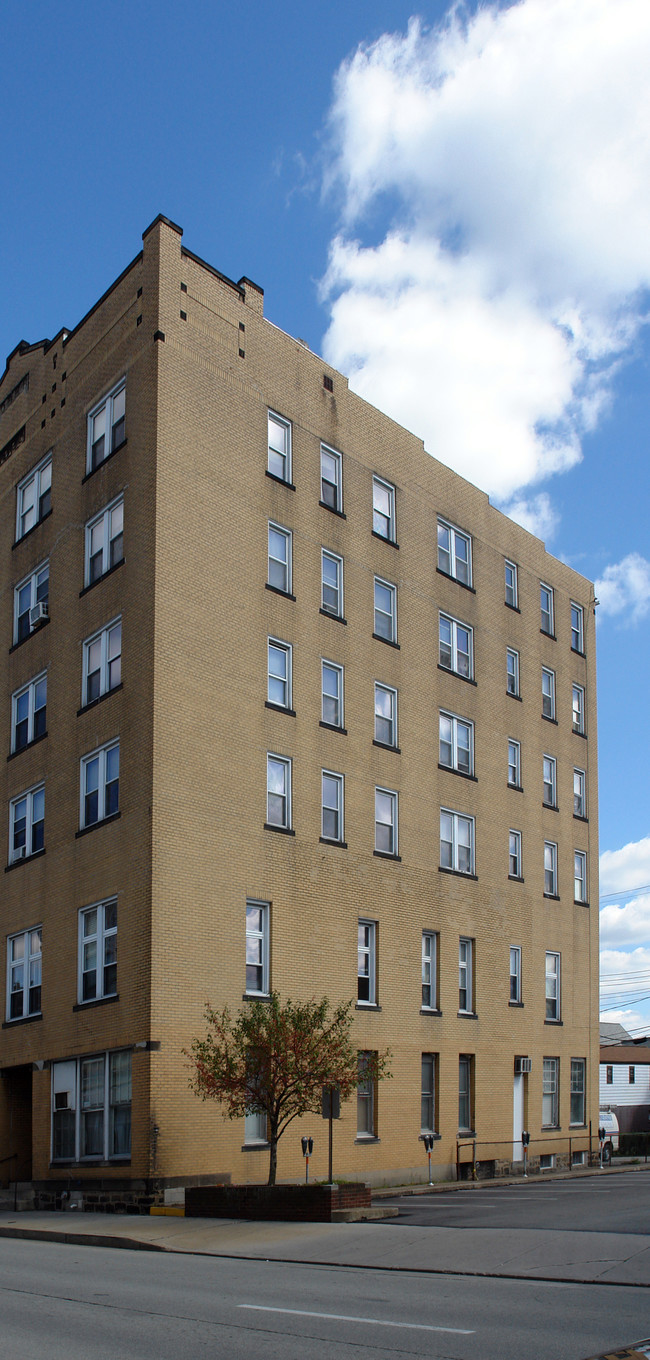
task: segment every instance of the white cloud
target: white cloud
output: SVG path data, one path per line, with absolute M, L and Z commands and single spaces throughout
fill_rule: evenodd
M 632 0 L 522 0 L 505 8 L 488 4 L 463 24 L 455 7 L 445 26 L 426 32 L 413 20 L 406 35 L 385 35 L 344 62 L 336 79 L 328 183 L 342 188 L 344 232 L 333 241 L 324 289 L 332 313 L 324 349 L 330 361 L 349 372 L 354 388 L 424 438 L 428 451 L 515 508 L 523 502 L 520 490 L 579 461 L 581 434 L 595 425 L 608 398 L 612 370 L 642 323 L 639 295 L 650 279 L 650 84 L 650 8 Z M 392 222 L 380 242 L 354 241 L 351 233 L 379 210 Z
M 548 540 L 552 537 L 557 527 L 558 517 L 551 503 L 550 498 L 546 493 L 541 493 L 531 498 L 519 497 L 503 504 L 501 508 L 508 516 L 530 532 L 543 539 Z
M 623 893 L 628 892 L 631 898 L 635 889 L 650 884 L 650 835 L 636 842 L 632 842 L 615 851 L 605 851 L 600 855 L 599 870 L 601 897 L 612 893 Z
M 640 1037 L 641 1031 L 647 1031 L 650 1027 L 650 1011 L 643 1012 L 631 1008 L 621 1007 L 621 1008 L 601 1013 L 600 1020 L 609 1023 L 620 1023 L 632 1037 Z
M 599 600 L 601 614 L 616 616 L 627 613 L 630 621 L 634 623 L 645 617 L 650 609 L 650 561 L 635 552 L 629 554 L 618 563 L 608 566 L 596 583 L 596 595 Z
M 600 924 L 600 944 L 606 943 L 616 945 L 650 941 L 650 890 L 648 894 L 634 898 L 623 906 L 609 904 L 601 909 L 599 918 Z

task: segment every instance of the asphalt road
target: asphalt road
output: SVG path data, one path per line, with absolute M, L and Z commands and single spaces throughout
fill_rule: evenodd
M 0 1357 L 22 1360 L 277 1360 L 385 1360 L 389 1357 L 426 1356 L 430 1360 L 580 1360 L 650 1334 L 650 1291 L 641 1288 L 419 1275 L 414 1273 L 295 1265 L 273 1262 L 185 1256 L 4 1239 L 0 1243 Z

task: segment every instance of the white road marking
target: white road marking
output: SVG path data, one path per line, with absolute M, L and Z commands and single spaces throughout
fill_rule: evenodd
M 419 1324 L 381 1320 L 363 1317 L 331 1314 L 327 1313 L 266 1306 L 241 1304 L 239 1308 L 248 1310 L 340 1321 L 352 1322 L 367 1325 L 380 1325 L 390 1327 L 467 1335 L 473 1335 L 475 1330 Z

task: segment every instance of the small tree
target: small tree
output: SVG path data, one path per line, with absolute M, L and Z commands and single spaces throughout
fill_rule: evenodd
M 331 1010 L 328 999 L 301 1002 L 284 1001 L 273 991 L 268 1001 L 252 1000 L 234 1020 L 227 1006 L 219 1013 L 206 1004 L 205 1017 L 209 1028 L 205 1038 L 194 1038 L 190 1050 L 184 1050 L 191 1061 L 190 1088 L 204 1100 L 214 1098 L 223 1104 L 225 1118 L 239 1118 L 250 1112 L 266 1115 L 270 1153 L 268 1185 L 276 1184 L 278 1141 L 295 1117 L 320 1112 L 322 1086 L 338 1086 L 343 1100 L 349 1097 L 361 1081 L 378 1080 L 390 1075 L 388 1069 L 389 1053 L 369 1055 L 360 1074 L 357 1051 L 350 1041 L 351 1003 L 341 1003 Z

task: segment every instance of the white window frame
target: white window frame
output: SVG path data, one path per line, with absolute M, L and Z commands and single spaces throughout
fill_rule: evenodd
M 444 669 L 467 680 L 472 680 L 474 675 L 473 638 L 473 628 L 467 624 L 441 611 L 439 615 L 439 664 Z M 459 628 L 468 635 L 468 652 L 460 651 L 458 645 L 458 632 Z M 449 651 L 450 665 L 443 661 L 443 645 Z M 449 633 L 449 638 L 442 638 L 443 626 L 448 627 Z M 463 668 L 467 657 L 467 670 Z M 462 665 L 458 664 L 462 657 Z
M 570 610 L 571 628 L 571 649 L 581 655 L 584 655 L 584 610 L 582 606 L 571 600 Z
M 440 808 L 440 867 L 460 874 L 473 875 L 475 860 L 475 818 L 444 807 Z M 462 825 L 466 825 L 469 835 L 469 847 L 459 840 L 459 831 Z M 469 852 L 469 867 L 459 867 L 464 850 Z M 443 825 L 443 818 L 451 818 L 449 827 Z M 446 834 L 443 838 L 443 829 L 451 831 L 451 839 Z M 443 850 L 443 846 L 448 846 L 450 851 Z
M 572 730 L 577 733 L 584 734 L 585 730 L 585 691 L 584 687 L 577 684 L 573 684 L 572 691 Z
M 519 652 L 515 649 L 511 648 L 507 648 L 506 657 L 506 692 L 513 697 L 520 697 L 520 661 Z
M 321 658 L 321 720 L 325 725 L 339 729 L 344 729 L 344 667 L 325 658 Z M 338 721 L 333 722 L 330 713 L 330 708 L 334 708 L 338 715 Z M 330 688 L 326 689 L 326 680 Z
M 542 1086 L 542 1128 L 559 1128 L 559 1086 L 560 1060 L 556 1057 L 543 1057 Z M 545 1154 L 553 1158 L 549 1163 L 549 1168 L 555 1165 L 555 1154 Z
M 121 686 L 122 628 L 121 614 L 83 642 L 82 704 L 82 708 L 96 702 L 104 695 Z M 90 677 L 99 674 L 99 693 L 92 698 L 89 697 L 89 687 Z M 99 667 L 90 671 L 91 649 L 99 642 Z M 119 629 L 119 651 L 111 655 L 111 650 L 116 642 L 116 629 Z M 113 671 L 118 660 L 117 677 L 112 684 L 108 683 L 113 677 Z
M 546 667 L 542 667 L 542 717 L 555 721 L 556 711 L 556 679 L 555 672 L 551 669 Z
M 561 954 L 551 951 L 546 951 L 545 958 L 545 1019 L 550 1022 L 559 1022 L 561 1018 Z
M 289 596 L 292 592 L 292 530 L 273 521 L 268 521 L 268 530 L 267 582 L 272 589 Z M 286 546 L 286 559 L 284 560 L 271 553 L 271 536 L 273 532 L 282 538 Z M 277 585 L 272 579 L 272 563 L 279 564 L 283 574 L 284 585 Z
M 472 777 L 474 774 L 474 725 L 471 721 L 445 710 L 439 710 L 439 762 L 442 767 Z M 467 746 L 459 746 L 459 729 L 467 731 Z M 459 754 L 463 751 L 467 751 L 467 769 L 460 764 Z M 450 748 L 450 760 L 443 759 L 443 745 Z M 450 724 L 449 736 L 443 737 L 443 724 Z
M 267 466 L 269 475 L 291 486 L 292 480 L 292 427 L 291 422 L 269 408 L 267 420 L 267 441 L 268 457 Z M 285 446 L 283 451 L 271 444 L 271 425 L 272 421 L 283 430 Z M 276 466 L 281 467 L 281 471 L 275 471 Z
M 124 496 L 121 494 L 85 524 L 85 569 L 84 582 L 85 588 L 100 580 L 111 570 L 119 565 L 124 559 Z M 91 563 L 96 555 L 91 552 L 93 531 L 100 526 L 102 530 L 101 539 L 101 570 L 99 574 L 91 578 Z M 113 545 L 121 539 L 121 555 L 114 558 Z M 113 533 L 113 518 L 118 510 L 122 512 L 117 521 L 120 527 Z
M 12 753 L 26 749 L 35 740 L 47 734 L 46 722 L 47 718 L 47 671 L 43 671 L 18 690 L 12 696 L 11 749 Z M 27 739 L 19 747 L 17 743 L 18 719 L 19 706 L 22 699 L 27 699 L 27 711 L 25 717 L 20 718 L 20 724 L 27 722 Z M 37 714 L 44 714 L 43 730 L 36 732 Z M 37 692 L 45 685 L 45 702 L 36 707 L 37 698 L 43 697 Z
M 557 809 L 557 763 L 555 758 L 546 753 L 543 756 L 543 805 L 548 808 Z
M 83 756 L 80 763 L 80 830 L 97 825 L 119 813 L 119 754 L 120 742 L 118 738 L 110 741 Z M 97 807 L 98 816 L 90 821 L 86 821 L 86 797 L 96 791 L 87 789 L 87 776 L 91 763 L 97 759 L 98 764 Z M 118 764 L 117 778 L 107 780 L 109 755 L 117 749 L 118 754 L 117 758 Z M 109 803 L 106 790 L 117 783 L 117 806 L 110 811 L 106 810 Z
M 16 522 L 16 530 L 15 541 L 18 542 L 44 519 L 51 509 L 52 449 L 19 483 L 17 487 Z M 33 488 L 33 497 L 30 504 L 25 508 L 26 493 Z M 25 521 L 31 513 L 35 516 L 27 525 Z M 47 498 L 47 504 L 42 504 Z
M 72 1162 L 86 1164 L 117 1163 L 130 1160 L 132 1124 L 132 1079 L 131 1054 L 129 1050 L 120 1049 L 90 1054 L 51 1065 L 51 1161 L 55 1164 Z M 83 1065 L 103 1062 L 103 1080 L 102 1103 L 88 1107 L 88 1114 L 101 1112 L 101 1151 L 85 1155 L 82 1145 L 84 1118 L 83 1093 Z M 55 1156 L 55 1121 L 57 1114 L 72 1114 L 74 1118 L 74 1156 Z M 113 1110 L 129 1108 L 128 1131 L 128 1146 L 118 1152 L 114 1150 Z M 116 1101 L 113 1097 L 114 1088 L 112 1079 L 114 1067 L 121 1058 L 128 1059 L 128 1100 Z M 64 1105 L 57 1105 L 57 1096 L 66 1100 Z
M 322 547 L 321 552 L 321 611 L 333 617 L 344 618 L 344 599 L 343 560 L 342 556 Z M 330 571 L 330 579 L 326 579 L 326 564 Z M 331 592 L 327 596 L 326 592 Z
M 540 631 L 553 638 L 554 634 L 554 589 L 544 582 L 540 582 Z M 544 625 L 548 622 L 548 626 Z
M 268 1146 L 268 1120 L 266 1111 L 247 1111 L 244 1120 L 244 1142 L 246 1146 L 264 1147 Z
M 358 1069 L 357 1102 L 357 1141 L 376 1138 L 376 1084 L 373 1078 L 365 1076 L 369 1060 L 374 1057 L 374 1050 L 360 1050 L 357 1055 Z
M 395 858 L 398 854 L 398 796 L 397 792 L 376 785 L 375 790 L 375 853 Z M 382 838 L 379 833 L 380 828 L 389 827 L 390 849 L 385 849 L 377 843 Z M 383 800 L 388 800 L 389 820 L 377 814 L 386 806 Z
M 438 932 L 423 931 L 422 936 L 422 994 L 421 1007 L 423 1011 L 438 1012 Z
M 358 918 L 357 945 L 357 1006 L 362 1007 L 373 1007 L 377 1005 L 377 922 L 366 918 Z M 368 992 L 364 997 L 363 992 Z
M 521 1005 L 522 993 L 522 951 L 520 946 L 510 946 L 509 952 L 510 962 L 510 971 L 509 1000 L 511 1005 Z
M 43 781 L 11 800 L 9 811 L 9 864 L 14 863 L 23 858 L 29 858 L 33 854 L 40 853 L 44 847 L 45 787 Z M 24 854 L 20 852 L 23 848 L 15 846 L 16 824 L 16 811 L 25 801 L 25 831 Z M 34 840 L 38 841 L 39 835 L 34 836 L 35 828 L 42 826 L 42 843 L 34 845 Z M 42 811 L 42 816 L 34 815 Z
M 473 1124 L 474 1114 L 472 1106 L 472 1085 L 475 1059 L 473 1054 L 459 1054 L 459 1132 L 466 1133 L 473 1133 Z M 462 1115 L 465 1109 L 468 1117 L 464 1121 Z
M 42 926 L 38 925 L 29 929 L 11 934 L 7 939 L 6 1022 L 10 1024 L 42 1013 Z M 22 992 L 22 1004 L 20 1013 L 12 1015 L 12 998 L 17 997 L 18 992 Z M 18 969 L 22 969 L 22 987 L 13 989 L 14 974 Z M 18 941 L 22 941 L 23 958 L 13 958 L 15 946 Z
M 474 953 L 475 943 L 472 938 L 461 936 L 459 940 L 459 995 L 458 1014 L 475 1015 L 474 992 Z
M 274 706 L 288 711 L 292 711 L 292 644 L 286 642 L 271 636 L 267 640 L 267 702 Z M 281 655 L 284 660 L 284 675 L 272 668 L 272 652 Z M 284 695 L 283 701 L 274 696 L 273 685 L 283 688 Z
M 518 568 L 516 563 L 509 559 L 505 559 L 504 563 L 505 575 L 505 603 L 514 609 L 518 609 Z
M 374 611 L 373 616 L 373 629 L 375 638 L 392 643 L 397 643 L 397 585 L 375 575 L 373 590 Z M 377 588 L 389 592 L 390 610 L 380 607 L 377 602 Z M 387 631 L 380 631 L 380 625 L 384 620 L 388 620 Z
M 343 774 L 324 769 L 321 772 L 321 839 L 338 844 L 344 844 L 344 778 Z M 326 814 L 333 815 L 336 820 L 337 835 L 330 835 L 326 829 Z
M 554 897 L 558 896 L 558 872 L 557 868 L 558 854 L 558 850 L 557 843 L 546 841 L 544 843 L 544 895 Z
M 396 516 L 395 512 L 396 498 L 394 485 L 377 476 L 373 476 L 373 533 L 391 543 L 396 543 Z M 387 494 L 388 510 L 378 504 L 377 490 Z
M 514 879 L 521 880 L 523 876 L 522 869 L 522 834 L 520 830 L 509 829 L 509 878 Z
M 421 1100 L 420 1123 L 421 1135 L 427 1133 L 431 1134 L 436 1132 L 436 1053 L 421 1053 Z
M 287 830 L 291 829 L 292 809 L 291 805 L 292 759 L 272 752 L 267 752 L 267 797 L 266 818 L 267 826 Z M 271 761 L 284 768 L 284 792 L 278 793 L 269 787 L 269 779 L 271 767 Z M 282 820 L 272 820 L 270 814 L 269 797 L 281 797 L 284 801 L 284 816 Z
M 246 903 L 245 932 L 246 955 L 245 960 L 245 995 L 266 996 L 270 992 L 270 902 L 247 897 Z M 249 967 L 261 971 L 262 988 L 249 985 L 248 971 Z M 259 913 L 259 926 L 253 926 L 253 913 Z M 252 953 L 249 961 L 249 941 L 256 951 L 255 960 Z
M 438 570 L 453 579 L 471 588 L 472 584 L 472 540 L 469 534 L 446 520 L 438 518 L 437 525 L 437 562 Z M 457 547 L 462 543 L 466 545 L 467 555 L 466 559 L 458 555 Z M 440 541 L 446 534 L 446 544 Z M 444 565 L 445 561 L 449 564 Z
M 397 724 L 398 708 L 398 690 L 381 682 L 374 682 L 374 739 L 378 744 L 395 749 L 398 745 L 398 728 Z M 389 718 L 377 709 L 379 696 L 388 696 L 390 714 Z M 384 723 L 390 727 L 391 739 L 386 742 L 380 734 L 382 730 L 380 725 Z
M 521 743 L 514 739 L 508 738 L 508 786 L 517 789 L 521 789 L 522 785 L 521 780 Z
M 321 504 L 339 513 L 343 513 L 342 476 L 342 456 L 340 452 L 321 442 L 320 448 Z M 326 460 L 331 460 L 333 467 L 326 469 Z M 325 475 L 326 470 L 334 475 Z M 331 500 L 326 499 L 329 494 Z M 326 488 L 332 489 L 326 492 Z
M 586 772 L 578 767 L 574 767 L 573 776 L 573 797 L 574 805 L 573 816 L 579 818 L 586 819 L 587 815 L 586 790 Z
M 123 377 L 88 413 L 87 422 L 87 447 L 86 470 L 88 474 L 101 466 L 103 462 L 125 442 L 125 436 L 118 441 L 115 437 L 115 431 L 122 422 L 125 430 L 125 408 L 123 415 L 118 416 L 118 420 L 114 421 L 115 404 L 121 393 L 125 391 L 127 378 Z M 104 438 L 104 451 L 102 457 L 95 460 L 93 456 L 93 423 L 105 407 L 106 415 Z M 106 438 L 110 431 L 110 439 Z M 118 410 L 121 405 L 118 401 Z
M 49 611 L 49 561 L 47 558 L 14 587 L 14 614 L 13 643 L 17 643 L 30 635 L 35 625 L 31 624 L 29 616 L 32 609 L 39 603 L 45 604 L 47 615 Z M 20 595 L 26 587 L 30 588 L 29 605 L 19 614 Z M 27 630 L 19 634 L 19 618 L 27 617 Z M 44 580 L 38 581 L 43 576 Z
M 78 1001 L 79 1005 L 90 1004 L 106 997 L 117 996 L 117 897 L 112 897 L 80 909 L 78 923 Z M 85 958 L 85 947 L 94 941 L 96 946 L 95 973 L 95 996 L 84 996 L 84 978 L 93 970 L 84 968 Z M 86 919 L 92 912 L 96 912 L 96 930 L 91 934 L 85 934 Z M 112 988 L 105 977 L 106 969 L 115 967 L 115 984 Z
M 574 850 L 574 900 L 578 903 L 585 905 L 588 901 L 587 884 L 587 856 L 586 851 Z
M 577 1127 L 583 1127 L 586 1123 L 586 1058 L 572 1058 L 570 1068 L 570 1126 Z M 578 1098 L 580 1102 L 579 1110 L 574 1108 L 574 1097 Z M 573 1117 L 576 1113 L 580 1114 L 579 1118 Z

